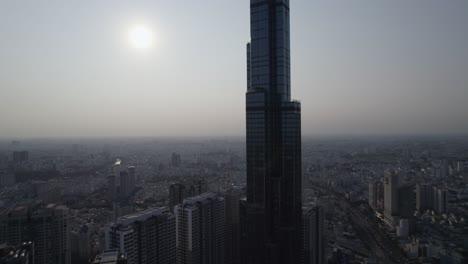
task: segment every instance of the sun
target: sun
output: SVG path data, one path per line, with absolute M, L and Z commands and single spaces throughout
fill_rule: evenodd
M 128 31 L 128 39 L 133 48 L 140 49 L 147 49 L 152 45 L 153 41 L 153 35 L 151 31 L 147 26 L 143 25 L 137 25 L 133 27 Z

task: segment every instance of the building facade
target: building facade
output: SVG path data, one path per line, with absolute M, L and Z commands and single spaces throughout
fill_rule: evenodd
M 303 210 L 303 264 L 322 264 L 326 262 L 326 256 L 325 252 L 326 244 L 324 232 L 325 232 L 324 219 L 324 212 L 322 207 L 316 205 L 311 207 L 305 207 Z
M 225 221 L 226 225 L 225 234 L 225 264 L 240 264 L 240 200 L 243 192 L 239 189 L 229 189 L 224 196 L 225 200 Z
M 242 230 L 242 263 L 300 263 L 302 243 L 301 227 L 302 223 L 301 188 L 302 169 L 301 164 L 301 106 L 299 102 L 291 100 L 290 71 L 289 0 L 250 0 L 250 22 L 251 38 L 247 48 L 247 82 L 246 109 L 247 191 L 245 215 L 246 230 Z
M 105 235 L 105 242 L 106 250 L 116 250 L 125 255 L 129 264 L 173 264 L 176 262 L 175 239 L 176 235 L 175 230 L 175 218 L 166 208 L 152 208 L 144 211 L 121 217 L 106 230 Z
M 174 210 L 176 219 L 177 235 L 176 239 L 177 255 L 177 264 L 220 264 L 224 263 L 225 221 L 225 203 L 224 198 L 212 193 L 204 193 L 197 196 L 185 199 L 182 204 L 177 205 Z
M 68 208 L 62 205 L 50 204 L 46 206 L 36 205 L 29 207 L 17 207 L 13 209 L 8 209 L 0 213 L 0 243 L 5 243 L 8 245 L 18 245 L 25 241 L 31 241 L 34 245 L 34 263 L 39 264 L 71 264 L 71 257 L 68 216 Z

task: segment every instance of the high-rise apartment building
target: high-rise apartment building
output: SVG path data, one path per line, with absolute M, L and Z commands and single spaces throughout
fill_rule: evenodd
M 223 198 L 213 193 L 204 193 L 197 196 L 185 199 L 182 204 L 177 205 L 174 210 L 176 219 L 177 235 L 176 241 L 177 253 L 177 264 L 219 264 L 224 263 L 225 219 L 225 202 Z
M 68 208 L 62 205 L 50 204 L 44 208 L 41 208 L 32 212 L 31 219 L 34 232 L 32 236 L 34 244 L 35 264 L 67 264 L 71 263 L 71 254 L 69 232 Z
M 368 185 L 368 203 L 371 208 L 375 210 L 377 206 L 377 182 L 370 182 Z
M 175 183 L 170 185 L 169 190 L 169 205 L 172 212 L 174 208 L 178 204 L 182 203 L 184 199 L 194 196 L 200 195 L 208 190 L 207 184 L 204 180 L 195 181 L 190 183 Z
M 128 198 L 133 192 L 135 187 L 135 183 L 134 174 L 131 174 L 127 171 L 125 170 L 120 172 L 120 191 L 119 193 L 122 198 Z
M 399 180 L 399 175 L 394 171 L 388 170 L 384 172 L 384 218 L 387 224 L 392 225 L 396 223 L 395 221 L 399 214 L 398 194 Z
M 144 211 L 121 217 L 106 230 L 105 235 L 105 242 L 106 250 L 117 249 L 120 253 L 125 255 L 129 264 L 173 264 L 176 262 L 175 239 L 176 235 L 175 230 L 175 218 L 166 208 L 152 208 Z
M 301 191 L 301 106 L 299 102 L 291 100 L 290 63 L 289 0 L 250 0 L 250 24 L 251 38 L 247 48 L 247 82 L 246 105 L 247 199 L 244 222 L 247 229 L 243 231 L 243 263 L 299 263 L 301 258 L 302 239 L 301 230 L 302 220 Z
M 326 256 L 325 252 L 326 244 L 324 232 L 325 232 L 324 216 L 324 212 L 322 207 L 316 205 L 309 207 L 304 207 L 303 210 L 303 264 L 322 264 L 326 262 Z
M 224 196 L 225 200 L 225 221 L 226 225 L 225 236 L 225 264 L 240 264 L 240 202 L 243 192 L 239 189 L 232 188 L 226 192 Z
M 91 239 L 89 230 L 88 226 L 84 225 L 78 230 L 75 230 L 70 232 L 71 255 L 71 263 L 74 264 L 88 263 L 91 255 Z
M 135 185 L 135 181 L 136 182 L 138 178 L 136 174 L 136 167 L 134 166 L 129 166 L 127 169 L 128 172 L 131 178 L 134 182 L 133 185 Z
M 399 217 L 402 218 L 407 219 L 411 219 L 414 217 L 414 213 L 416 208 L 416 196 L 414 190 L 414 186 L 412 185 L 405 185 L 398 187 L 398 205 Z
M 175 206 L 183 202 L 184 199 L 187 198 L 187 194 L 188 190 L 187 190 L 185 185 L 180 183 L 175 183 L 170 185 L 169 190 L 169 206 L 172 212 Z
M 433 185 L 429 184 L 418 184 L 416 187 L 416 209 L 421 213 L 425 211 L 426 210 L 432 210 L 434 205 L 434 194 Z
M 436 213 L 440 214 L 447 213 L 448 211 L 448 190 L 442 188 L 438 188 L 434 187 L 434 209 Z
M 117 189 L 116 182 L 116 176 L 112 174 L 112 175 L 107 176 L 107 186 L 108 190 L 107 192 L 108 200 L 112 202 L 113 201 L 116 199 L 116 194 L 117 192 L 116 187 Z
M 46 206 L 19 207 L 5 210 L 0 213 L 0 243 L 5 243 L 9 245 L 18 245 L 25 241 L 32 241 L 34 244 L 34 263 L 39 264 L 70 264 L 71 256 L 68 221 L 68 208 L 60 205 L 50 204 Z
M 382 182 L 380 180 L 377 184 L 376 189 L 376 210 L 380 212 L 383 212 L 384 204 L 384 186 Z

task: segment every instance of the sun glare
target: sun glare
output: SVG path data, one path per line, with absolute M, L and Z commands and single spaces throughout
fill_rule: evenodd
M 153 36 L 151 31 L 146 26 L 142 25 L 138 25 L 131 28 L 128 33 L 128 38 L 130 43 L 134 48 L 139 49 L 146 49 L 150 47 L 152 45 L 153 41 Z

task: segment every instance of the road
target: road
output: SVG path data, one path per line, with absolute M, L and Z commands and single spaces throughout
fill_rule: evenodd
M 406 257 L 402 253 L 398 245 L 393 241 L 379 228 L 378 223 L 375 217 L 371 215 L 364 215 L 358 208 L 354 208 L 353 205 L 340 194 L 329 188 L 314 186 L 325 192 L 333 194 L 342 209 L 343 207 L 348 214 L 354 229 L 355 229 L 357 234 L 362 241 L 375 255 L 377 257 L 378 263 L 392 264 L 397 263 L 407 263 L 408 261 Z

